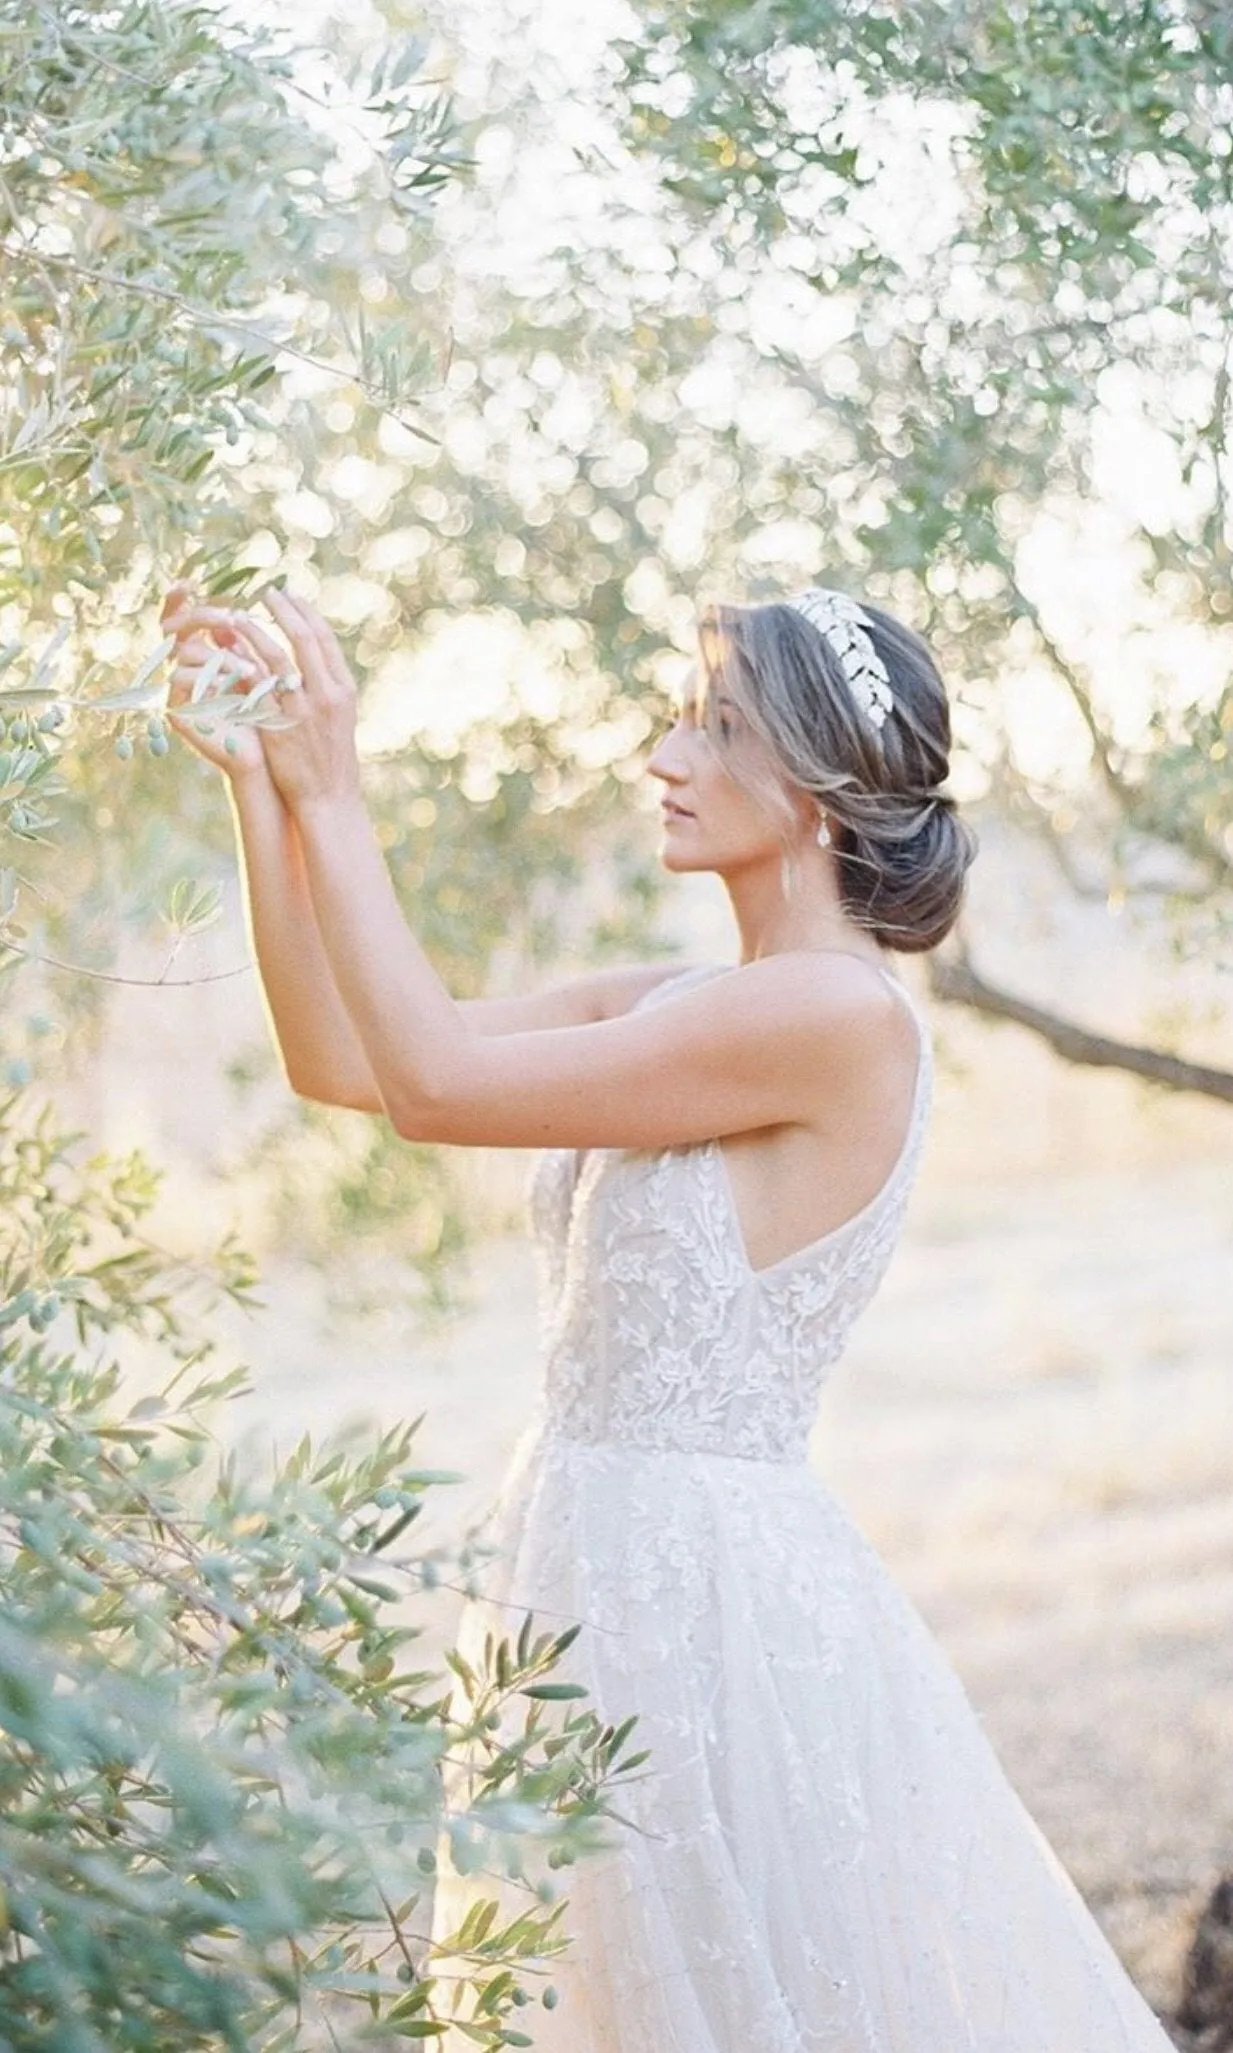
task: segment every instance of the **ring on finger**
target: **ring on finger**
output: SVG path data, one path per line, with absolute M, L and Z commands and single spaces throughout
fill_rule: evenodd
M 298 691 L 303 688 L 301 679 L 296 673 L 280 673 L 275 677 L 272 688 L 275 695 L 280 696 L 288 692 Z

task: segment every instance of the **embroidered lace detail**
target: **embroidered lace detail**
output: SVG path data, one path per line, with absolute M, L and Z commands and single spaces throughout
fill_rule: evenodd
M 876 1290 L 894 1249 L 914 1176 L 931 1100 L 932 1056 L 927 1030 L 914 1006 L 921 1052 L 908 1132 L 897 1164 L 871 1203 L 836 1230 L 762 1271 L 749 1265 L 720 1145 L 713 1141 L 658 1150 L 550 1150 L 541 1156 L 530 1190 L 531 1220 L 540 1262 L 541 1314 L 546 1354 L 542 1423 L 574 1439 L 781 1460 L 803 1461 L 825 1375 L 841 1354 L 853 1324 Z M 644 1005 L 679 987 L 682 978 L 669 978 L 646 995 Z
M 493 1598 L 466 1609 L 460 1651 L 479 1663 L 487 1631 L 513 1632 L 527 1608 L 547 1627 L 581 1620 L 584 1629 L 559 1668 L 612 1723 L 636 1712 L 635 1742 L 651 1759 L 620 1797 L 621 1826 L 610 1850 L 570 1869 L 565 1925 L 572 1946 L 550 1969 L 562 1999 L 551 2015 L 534 2014 L 536 2053 L 1010 2053 L 1170 2053 L 1170 2043 L 1007 1779 L 954 1670 L 867 1540 L 809 1465 L 577 1439 L 532 1429 L 525 1437 L 496 1508 Z M 448 1932 L 494 1880 L 453 1874 L 445 1840 L 434 1930 Z

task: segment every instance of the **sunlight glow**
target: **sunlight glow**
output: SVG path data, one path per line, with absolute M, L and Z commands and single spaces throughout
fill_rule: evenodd
M 532 292 L 603 252 L 633 269 L 644 306 L 669 305 L 683 282 L 724 284 L 724 256 L 701 236 L 673 274 L 653 175 L 608 134 L 593 91 L 614 37 L 638 29 L 618 0 L 457 0 L 449 18 L 462 96 L 481 104 L 498 72 L 514 105 L 525 88 L 549 116 L 524 134 L 500 118 L 484 122 L 477 139 L 477 188 L 492 204 L 477 217 L 473 195 L 445 194 L 439 216 L 463 281 Z M 1055 646 L 1080 669 L 1118 745 L 1143 745 L 1157 710 L 1215 696 L 1227 671 L 1227 633 L 1170 616 L 1166 597 L 1148 594 L 1136 524 L 1156 534 L 1193 528 L 1208 481 L 1181 478 L 1176 445 L 1159 421 L 1196 416 L 1207 389 L 1199 376 L 1166 394 L 1144 392 L 1129 366 L 1106 373 L 1097 396 L 1090 497 L 1059 499 L 1039 509 L 1019 547 L 1018 570 Z M 811 402 L 805 392 L 750 379 L 737 328 L 769 351 L 794 351 L 840 397 L 853 311 L 840 294 L 822 300 L 795 271 L 812 249 L 813 214 L 788 227 L 761 267 L 750 271 L 741 305 L 717 289 L 714 334 L 678 388 L 686 422 L 720 434 L 729 427 L 771 452 L 806 446 Z M 580 674 L 506 613 L 441 620 L 418 652 L 389 654 L 369 690 L 361 735 L 369 750 L 395 748 L 413 735 L 449 747 L 473 724 L 532 710 L 583 731 L 590 691 Z M 835 116 L 835 94 L 868 162 L 861 190 L 843 189 L 844 216 L 854 237 L 872 232 L 922 284 L 965 202 L 960 174 L 961 118 L 952 107 L 883 104 L 860 137 L 855 82 L 822 78 L 808 54 L 796 52 L 787 86 L 798 116 L 815 105 L 819 124 Z M 1030 779 L 1077 786 L 1090 770 L 1090 738 L 1066 687 L 1010 635 L 996 678 L 976 686 L 956 718 L 956 782 L 977 792 L 1003 720 L 1014 760 Z M 646 484 L 656 551 L 624 564 L 626 604 L 665 639 L 660 681 L 670 690 L 691 659 L 693 599 L 678 597 L 674 586 L 697 570 L 697 599 L 720 595 L 707 554 L 718 499 L 730 488 L 717 452 L 713 479 Z M 604 396 L 584 368 L 565 365 L 548 343 L 503 396 L 513 412 L 552 393 L 545 447 L 510 430 L 508 485 L 527 507 L 569 487 L 575 454 L 589 443 Z M 737 563 L 753 584 L 806 582 L 818 573 L 819 529 L 784 503 L 742 545 Z M 407 575 L 435 542 L 431 487 L 421 482 L 407 524 L 373 539 L 341 604 L 358 621 L 372 586 Z M 333 463 L 330 484 L 380 521 L 404 476 L 397 459 L 424 456 L 418 444 L 391 445 L 387 464 L 344 455 Z M 979 321 L 991 288 L 988 276 L 958 260 L 948 284 L 945 313 L 952 322 Z M 460 405 L 444 431 L 453 460 L 481 472 L 487 448 L 483 425 Z M 632 434 L 606 453 L 604 483 L 640 478 L 648 453 Z M 281 516 L 310 535 L 320 533 L 326 503 L 302 487 L 280 501 Z M 499 574 L 519 576 L 526 550 L 514 531 L 494 544 Z M 876 525 L 885 509 L 871 496 L 842 502 L 845 522 Z M 580 758 L 600 759 L 612 736 L 579 743 Z M 330 19 L 330 0 L 307 0 L 309 18 Z M 618 550 L 625 540 L 596 530 L 597 547 Z M 619 415 L 626 397 L 614 383 L 607 400 Z
M 565 677 L 512 614 L 496 612 L 442 619 L 414 651 L 393 651 L 380 666 L 367 689 L 358 740 L 365 754 L 399 750 L 414 738 L 435 752 L 448 753 L 468 728 L 476 723 L 515 717 L 520 710 L 550 721 L 561 713 Z

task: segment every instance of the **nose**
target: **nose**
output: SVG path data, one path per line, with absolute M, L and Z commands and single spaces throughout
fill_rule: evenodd
M 682 719 L 679 713 L 672 726 L 657 742 L 647 761 L 647 770 L 651 775 L 672 786 L 684 784 L 688 779 L 689 770 L 685 751 Z

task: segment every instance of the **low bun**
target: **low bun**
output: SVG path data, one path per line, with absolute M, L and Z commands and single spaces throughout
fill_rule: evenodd
M 809 794 L 829 823 L 844 911 L 887 949 L 905 953 L 928 951 L 943 941 L 961 911 L 966 875 L 978 850 L 977 838 L 943 788 L 949 775 L 951 728 L 947 692 L 929 647 L 914 630 L 876 604 L 862 600 L 865 631 L 890 683 L 891 706 L 876 725 L 848 683 L 839 658 L 821 630 L 790 603 L 708 607 L 699 624 L 704 667 L 744 712 L 787 785 Z M 793 827 L 792 809 L 772 778 L 751 785 L 782 822 L 787 851 Z
M 929 808 L 922 822 L 911 831 L 887 839 L 873 822 L 861 827 L 842 826 L 836 844 L 842 896 L 849 913 L 885 948 L 904 953 L 923 952 L 936 947 L 953 927 L 962 906 L 967 873 L 977 853 L 977 839 L 972 829 L 959 817 L 954 799 L 938 792 L 919 803 Z

